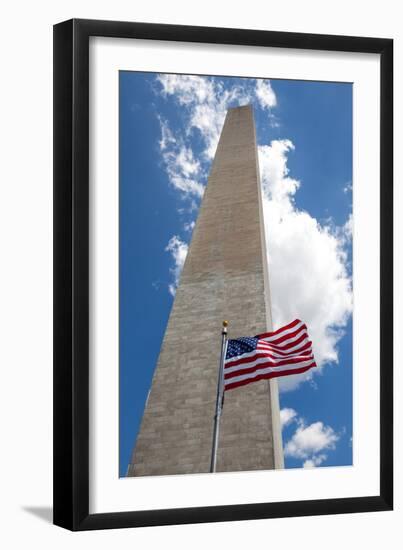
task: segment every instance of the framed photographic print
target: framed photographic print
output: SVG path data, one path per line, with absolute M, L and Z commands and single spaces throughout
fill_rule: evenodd
M 393 43 L 391 39 L 334 36 L 72 19 L 54 26 L 54 524 L 73 530 L 80 530 L 388 510 L 393 506 L 393 363 L 392 253 L 393 225 Z

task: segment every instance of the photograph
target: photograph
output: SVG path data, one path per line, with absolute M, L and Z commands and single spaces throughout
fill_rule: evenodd
M 302 468 L 353 467 L 353 404 L 353 82 L 277 79 L 275 73 L 265 78 L 195 74 L 162 73 L 119 70 L 119 477 L 215 474 Z
M 341 0 L 325 8 L 315 0 L 271 4 L 252 0 L 247 5 L 206 0 L 201 4 L 177 0 L 145 2 L 40 1 L 4 3 L 2 34 L 4 43 L 1 127 L 4 131 L 1 188 L 2 259 L 1 282 L 3 392 L 0 400 L 2 423 L 1 547 L 8 549 L 75 550 L 89 549 L 248 550 L 262 546 L 302 550 L 379 549 L 402 537 L 403 514 L 397 465 L 403 461 L 398 359 L 403 355 L 403 302 L 397 282 L 403 280 L 403 231 L 401 169 L 402 132 L 397 129 L 403 74 L 403 31 L 397 3 L 388 0 L 372 11 L 366 1 Z

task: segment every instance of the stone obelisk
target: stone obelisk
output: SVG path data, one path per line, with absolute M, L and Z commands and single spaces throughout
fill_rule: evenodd
M 200 473 L 209 471 L 221 342 L 221 326 L 224 319 L 229 321 L 229 337 L 251 336 L 272 329 L 270 295 L 254 120 L 252 106 L 242 106 L 228 111 L 180 280 L 166 330 L 139 432 L 127 476 L 134 476 Z M 218 448 L 217 471 L 241 471 L 282 468 L 283 462 L 277 380 L 258 382 L 226 392 Z

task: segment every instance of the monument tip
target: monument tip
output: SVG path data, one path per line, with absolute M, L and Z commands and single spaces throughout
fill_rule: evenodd
M 252 103 L 247 103 L 249 104 L 239 105 L 232 107 L 228 108 L 228 111 L 234 111 L 246 109 L 253 110 L 253 108 Z

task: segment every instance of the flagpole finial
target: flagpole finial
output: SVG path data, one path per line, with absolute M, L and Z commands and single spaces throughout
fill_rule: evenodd
M 224 320 L 223 323 L 222 322 L 224 328 L 226 328 L 228 325 L 229 324 L 227 320 Z

